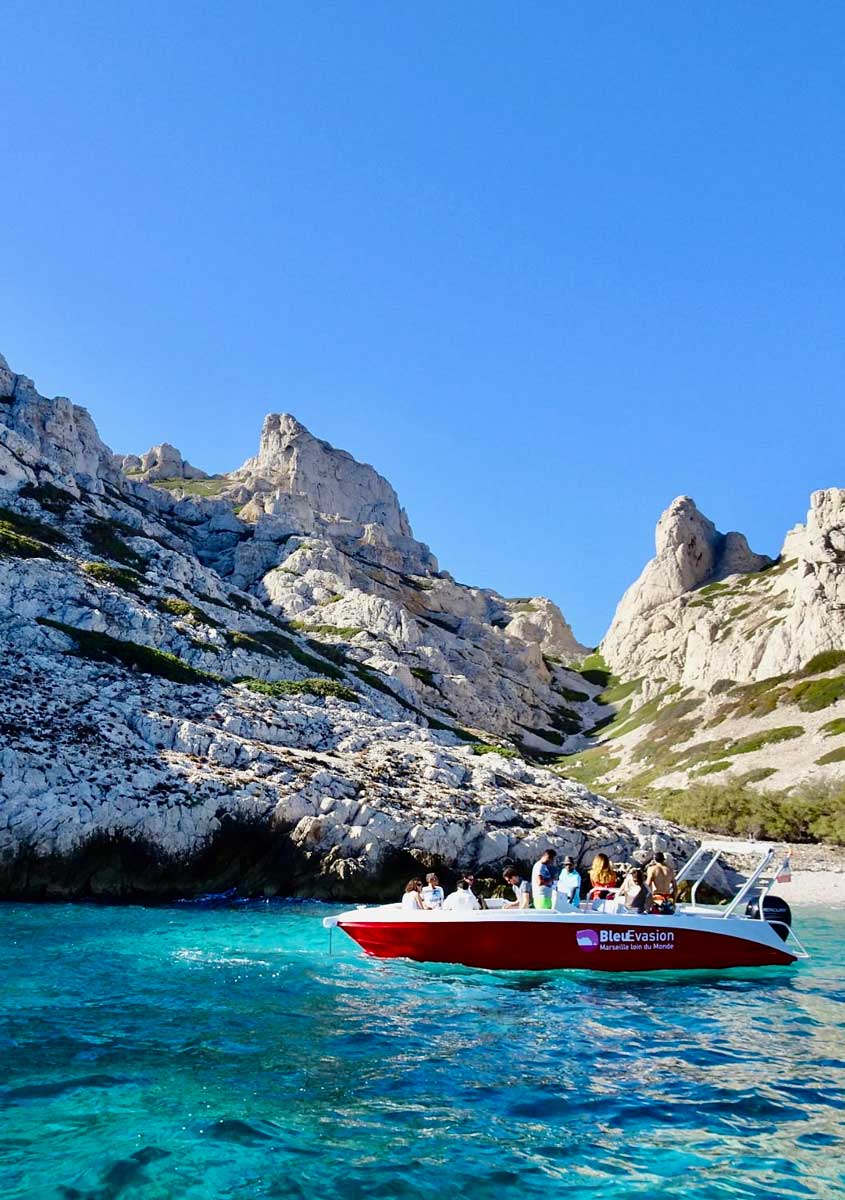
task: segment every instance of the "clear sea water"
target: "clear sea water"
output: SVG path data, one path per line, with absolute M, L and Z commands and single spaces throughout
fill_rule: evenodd
M 331 957 L 320 918 L 330 910 L 318 904 L 257 904 L 223 909 L 0 905 L 0 1197 L 18 1200 L 149 1200 L 281 1197 L 498 1198 L 573 1197 L 773 1200 L 845 1196 L 845 913 L 798 912 L 795 925 L 815 958 L 804 967 L 718 975 L 613 976 L 504 974 L 368 960 L 337 930 Z

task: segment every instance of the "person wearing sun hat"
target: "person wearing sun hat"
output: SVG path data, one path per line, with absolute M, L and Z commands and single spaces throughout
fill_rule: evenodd
M 575 858 L 568 854 L 564 859 L 563 866 L 557 881 L 555 896 L 555 909 L 566 911 L 578 907 L 580 902 L 581 882 L 581 877 L 576 868 Z

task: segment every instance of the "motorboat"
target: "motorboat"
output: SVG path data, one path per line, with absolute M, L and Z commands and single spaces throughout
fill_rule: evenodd
M 767 847 L 757 865 L 731 900 L 718 904 L 698 901 L 699 889 L 718 860 L 720 851 L 702 844 L 678 873 L 677 884 L 691 884 L 688 901 L 662 907 L 666 910 L 640 914 L 624 909 L 611 890 L 601 898 L 592 898 L 565 911 L 504 907 L 505 900 L 487 900 L 484 910 L 412 910 L 397 904 L 358 907 L 323 919 L 324 927 L 342 929 L 372 957 L 455 964 L 498 970 L 558 970 L 635 971 L 709 969 L 788 965 L 808 956 L 791 927 L 789 904 L 771 891 L 777 881 L 789 879 L 789 859 L 774 871 L 777 848 Z

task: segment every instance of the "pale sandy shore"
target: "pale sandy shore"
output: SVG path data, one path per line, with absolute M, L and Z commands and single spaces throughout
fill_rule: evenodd
M 721 850 L 724 860 L 737 870 L 746 873 L 759 859 L 759 854 L 771 844 L 790 856 L 792 881 L 776 884 L 773 891 L 784 898 L 791 905 L 809 905 L 845 908 L 845 848 L 826 845 L 788 845 L 781 843 L 751 842 L 733 838 L 717 838 L 702 834 L 702 839 L 708 845 Z

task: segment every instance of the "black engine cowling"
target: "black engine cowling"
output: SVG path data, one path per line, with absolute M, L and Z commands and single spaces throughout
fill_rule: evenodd
M 792 917 L 791 910 L 787 902 L 777 895 L 766 895 L 762 901 L 762 918 L 772 924 L 776 932 L 785 942 L 788 938 Z M 760 901 L 758 897 L 749 901 L 746 908 L 746 916 L 756 919 L 760 917 Z

